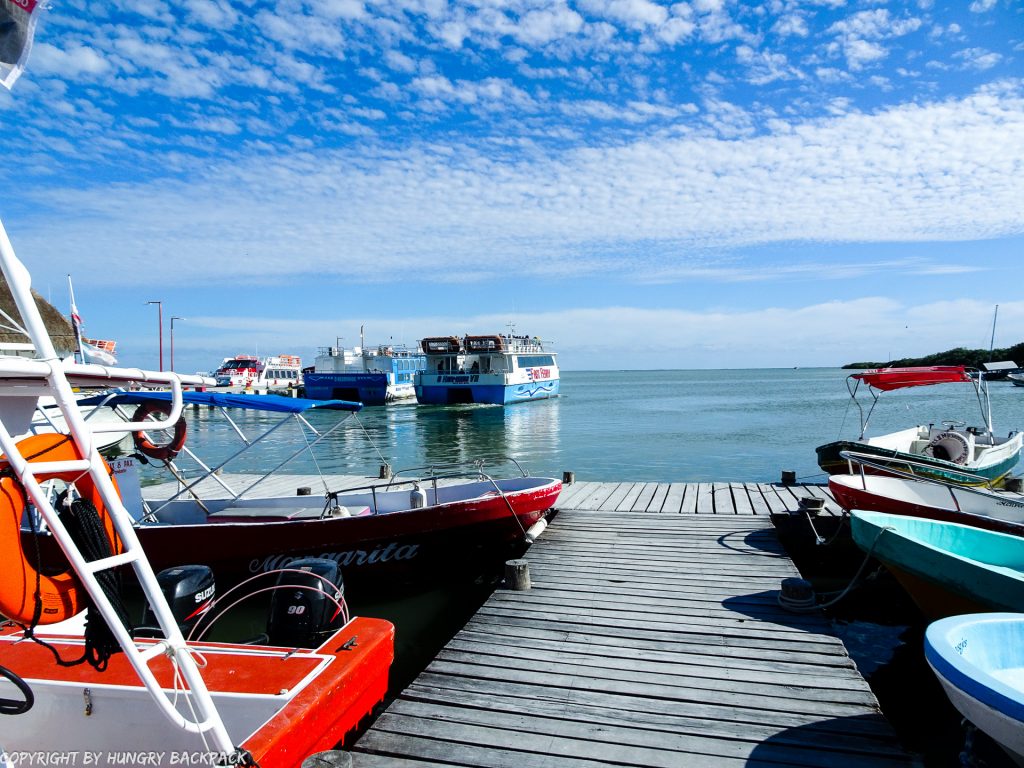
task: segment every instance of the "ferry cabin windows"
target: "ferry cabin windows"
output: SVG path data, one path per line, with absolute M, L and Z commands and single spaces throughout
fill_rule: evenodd
M 554 359 L 552 355 L 517 355 L 517 368 L 526 368 L 550 366 L 554 366 Z

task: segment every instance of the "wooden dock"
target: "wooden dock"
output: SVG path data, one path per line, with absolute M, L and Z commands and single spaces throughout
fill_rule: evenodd
M 404 690 L 351 749 L 354 767 L 477 766 L 484 768 L 549 768 L 601 766 L 892 766 L 917 763 L 901 750 L 871 691 L 822 616 L 790 613 L 777 606 L 776 593 L 783 578 L 799 575 L 779 543 L 767 515 L 797 510 L 801 495 L 827 495 L 821 487 L 739 483 L 579 483 L 566 487 L 557 506 L 558 514 L 528 554 L 533 589 L 520 592 L 498 590 L 415 681 Z

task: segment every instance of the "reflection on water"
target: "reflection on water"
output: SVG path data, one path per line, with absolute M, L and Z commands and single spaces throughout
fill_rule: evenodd
M 482 459 L 492 462 L 506 455 L 516 458 L 535 474 L 556 477 L 571 469 L 580 480 L 629 481 L 775 481 L 786 468 L 811 481 L 823 480 L 813 448 L 841 437 L 856 438 L 859 421 L 844 384 L 849 371 L 834 369 L 758 369 L 752 370 L 563 372 L 561 397 L 509 406 L 424 406 L 408 404 L 366 408 L 326 441 L 317 455 L 321 472 L 376 476 L 382 460 L 397 469 Z M 945 385 L 885 393 L 873 417 L 869 434 L 879 434 L 923 423 L 959 418 L 979 425 L 980 409 L 970 385 Z M 224 459 L 237 438 L 215 413 L 202 409 L 188 412 L 191 444 L 204 456 Z M 1024 427 L 1024 389 L 1005 382 L 992 382 L 992 410 L 998 435 Z M 261 471 L 284 459 L 303 440 L 291 426 L 227 471 Z M 268 428 L 277 418 L 249 412 L 233 412 L 247 434 Z M 346 415 L 315 411 L 306 417 L 319 429 L 325 429 Z M 318 467 L 305 456 L 286 466 L 286 472 L 316 473 Z
M 559 454 L 560 403 L 557 398 L 509 407 L 476 405 L 454 406 L 433 406 L 403 405 L 367 408 L 355 415 L 326 411 L 309 413 L 304 416 L 317 431 L 324 433 L 340 421 L 347 421 L 315 446 L 315 462 L 305 451 L 281 469 L 285 472 L 366 475 L 375 477 L 382 461 L 397 469 L 483 461 L 493 467 L 511 457 L 539 475 L 557 471 L 551 460 Z M 186 409 L 189 433 L 188 444 L 210 467 L 225 460 L 242 446 L 235 431 L 218 412 L 206 408 Z M 277 430 L 270 438 L 226 466 L 229 472 L 262 472 L 276 465 L 316 436 L 306 430 L 305 436 L 296 421 Z M 231 416 L 248 439 L 253 440 L 281 418 L 252 411 L 231 411 Z

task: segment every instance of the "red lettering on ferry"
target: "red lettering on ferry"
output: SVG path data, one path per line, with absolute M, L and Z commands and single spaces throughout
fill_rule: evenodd
M 34 10 L 39 0 L 10 0 L 13 4 L 22 8 L 27 12 L 31 14 Z

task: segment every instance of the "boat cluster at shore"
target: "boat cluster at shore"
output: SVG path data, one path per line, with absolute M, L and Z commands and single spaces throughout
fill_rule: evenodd
M 906 368 L 884 368 L 851 375 L 849 390 L 855 402 L 861 385 L 869 390 L 873 402 L 862 414 L 860 435 L 856 439 L 833 442 L 816 448 L 820 467 L 829 474 L 828 487 L 834 498 L 849 513 L 852 539 L 868 556 L 883 564 L 931 623 L 925 635 L 925 657 L 955 708 L 971 723 L 994 740 L 1018 764 L 1024 764 L 1024 620 L 1024 500 L 1020 478 L 1011 475 L 1021 454 L 1022 434 L 1018 429 L 998 436 L 993 428 L 987 378 L 958 365 Z M 957 419 L 920 424 L 892 433 L 868 437 L 868 423 L 882 393 L 896 389 L 955 384 L 973 388 L 982 416 L 974 426 Z
M 324 400 L 335 399 L 357 401 L 370 406 L 415 399 L 418 403 L 437 405 L 468 404 L 508 404 L 549 398 L 559 395 L 560 379 L 556 353 L 546 347 L 540 338 L 510 334 L 424 337 L 415 348 L 391 344 L 347 349 L 339 345 L 321 348 L 314 366 L 303 369 L 298 357 L 288 355 L 261 359 L 247 354 L 226 359 L 213 375 L 218 388 L 247 393 L 301 392 L 305 397 Z

